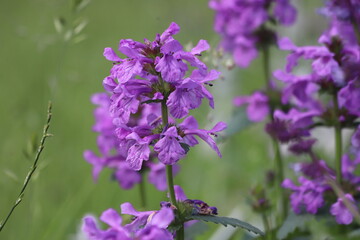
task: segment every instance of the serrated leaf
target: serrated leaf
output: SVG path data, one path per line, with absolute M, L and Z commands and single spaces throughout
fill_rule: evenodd
M 291 212 L 286 219 L 283 224 L 280 228 L 277 233 L 277 238 L 281 240 L 281 239 L 285 239 L 289 234 L 293 232 L 298 228 L 302 228 L 304 227 L 306 222 L 307 222 L 313 218 L 313 216 L 308 214 L 300 215 L 296 215 L 295 213 Z
M 254 233 L 264 236 L 264 234 L 261 230 L 250 224 L 242 221 L 238 219 L 227 217 L 221 217 L 210 215 L 194 215 L 187 218 L 190 220 L 199 220 L 207 222 L 213 222 L 211 223 L 221 224 L 225 226 L 226 228 L 229 224 L 230 225 L 234 227 L 239 227 Z

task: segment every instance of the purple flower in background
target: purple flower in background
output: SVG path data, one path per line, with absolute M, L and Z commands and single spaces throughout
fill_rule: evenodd
M 312 151 L 312 147 L 317 140 L 315 139 L 309 139 L 303 140 L 305 139 L 301 139 L 294 143 L 293 143 L 289 146 L 289 150 L 293 153 L 297 155 L 304 154 L 310 154 Z
M 247 104 L 247 115 L 250 121 L 259 122 L 265 119 L 269 112 L 269 101 L 268 97 L 264 94 L 260 92 L 255 92 L 253 95 L 249 96 L 240 96 L 236 97 L 233 101 L 234 105 L 238 107 Z
M 167 189 L 166 172 L 166 166 L 160 162 L 161 163 L 150 163 L 149 167 L 150 169 L 150 171 L 148 175 L 148 181 L 154 185 L 157 189 L 161 191 L 165 191 Z M 173 170 L 173 174 L 174 176 L 179 172 L 180 168 L 179 166 L 175 164 L 172 169 Z
M 291 180 L 287 179 L 286 178 L 282 184 L 282 187 L 289 189 L 293 191 L 290 197 L 290 201 L 294 212 L 298 214 L 301 213 L 303 207 L 305 207 L 306 211 L 312 214 L 316 214 L 318 209 L 323 206 L 325 202 L 323 197 L 323 193 L 328 188 L 321 183 L 316 181 L 312 181 L 307 179 L 301 176 L 299 179 L 300 186 L 296 186 Z
M 353 216 L 352 214 L 348 209 L 343 202 L 343 199 L 339 198 L 338 198 L 337 202 L 332 205 L 330 211 L 331 214 L 336 217 L 336 219 L 337 223 L 347 225 L 353 222 Z M 351 205 L 352 203 L 355 209 L 356 208 L 354 204 L 355 202 L 353 196 L 350 194 L 345 194 L 345 197 Z
M 340 90 L 338 97 L 340 106 L 344 106 L 350 113 L 355 115 L 359 117 L 360 115 L 360 104 L 359 106 L 360 98 L 360 79 L 358 80 L 353 80 L 348 83 L 345 87 Z
M 237 65 L 241 67 L 248 67 L 252 60 L 256 58 L 258 54 L 258 46 L 274 38 L 274 33 L 268 30 L 263 28 L 267 22 L 271 23 L 274 20 L 283 25 L 290 25 L 295 22 L 296 12 L 295 8 L 291 5 L 289 0 L 261 0 L 257 1 L 237 0 L 209 0 L 209 7 L 216 11 L 214 29 L 222 36 L 221 46 L 227 51 L 233 54 L 233 57 Z M 270 6 L 275 3 L 274 9 Z

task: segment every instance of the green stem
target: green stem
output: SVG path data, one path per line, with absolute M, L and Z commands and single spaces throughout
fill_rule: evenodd
M 184 225 L 183 223 L 179 230 L 177 230 L 176 235 L 176 239 L 179 240 L 184 240 L 184 234 L 185 236 L 184 231 Z
M 270 225 L 267 217 L 265 213 L 262 213 L 262 219 L 265 231 L 265 239 L 267 239 L 271 240 L 272 238 Z
M 342 160 L 342 141 L 341 124 L 338 118 L 339 118 L 339 109 L 338 105 L 337 92 L 335 92 L 333 96 L 334 114 L 334 120 L 335 126 L 334 124 L 335 138 L 335 165 L 337 177 L 337 181 L 341 184 L 342 183 L 341 158 Z
M 42 152 L 43 151 L 46 139 L 52 135 L 48 133 L 48 130 L 50 126 L 51 116 L 52 118 L 52 111 L 51 113 L 52 107 L 51 102 L 49 102 L 48 107 L 46 124 L 44 125 L 42 138 L 41 138 L 39 147 L 38 147 L 33 164 L 30 169 L 25 179 L 22 189 L 21 189 L 17 199 L 12 207 L 9 212 L 5 220 L 0 223 L 0 232 L 1 232 L 7 222 L 15 209 L 20 203 L 22 200 L 26 189 L 30 181 L 32 176 L 37 168 L 37 164 Z
M 144 177 L 143 175 L 139 185 L 140 197 L 141 204 L 142 208 L 144 208 L 145 209 L 147 205 L 146 195 L 145 182 L 143 181 L 143 177 Z M 145 173 L 141 174 L 144 175 L 144 174 Z
M 171 203 L 177 207 L 177 204 L 174 190 L 173 173 L 172 169 L 172 165 L 166 165 L 167 182 L 169 194 L 170 195 L 170 199 Z
M 278 141 L 272 138 L 272 143 L 274 151 L 275 171 L 277 175 L 277 180 L 276 185 L 277 191 L 280 197 L 280 202 L 281 208 L 279 212 L 278 223 L 279 224 L 286 218 L 287 214 L 287 210 L 288 200 L 284 190 L 281 185 L 284 179 L 284 169 L 282 156 L 280 150 L 280 146 Z M 263 54 L 263 66 L 266 84 L 267 93 L 271 93 L 272 89 L 270 79 L 270 61 L 269 46 L 265 44 L 262 48 Z M 270 112 L 270 117 L 271 121 L 275 121 L 273 115 L 275 109 L 270 99 L 269 98 Z
M 174 188 L 173 174 L 172 165 L 166 165 L 167 184 L 170 197 L 170 201 L 178 210 L 179 208 L 176 200 Z M 162 119 L 164 128 L 167 126 L 168 122 L 168 111 L 166 103 L 167 98 L 165 96 L 162 102 L 161 101 Z M 184 225 L 185 224 L 181 223 L 181 227 L 176 232 L 176 239 L 179 240 L 184 240 Z

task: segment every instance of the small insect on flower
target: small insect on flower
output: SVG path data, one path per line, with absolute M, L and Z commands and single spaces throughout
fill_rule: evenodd
M 218 214 L 217 209 L 216 207 L 212 207 L 208 205 L 208 204 L 200 200 L 196 200 L 186 199 L 188 200 L 183 201 L 191 206 L 192 206 L 192 214 L 195 215 L 216 215 Z

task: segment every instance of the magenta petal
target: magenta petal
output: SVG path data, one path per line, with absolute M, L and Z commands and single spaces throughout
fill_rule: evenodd
M 119 57 L 118 57 L 112 48 L 105 48 L 103 54 L 106 59 L 110 61 L 119 62 L 120 62 L 123 60 Z

